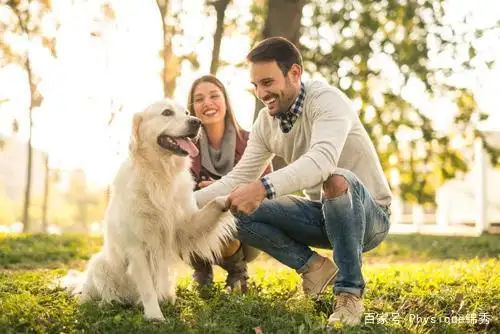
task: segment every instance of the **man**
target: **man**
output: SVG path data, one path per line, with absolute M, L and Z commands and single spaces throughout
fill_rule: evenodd
M 302 60 L 299 52 L 294 45 L 284 38 L 270 38 L 261 42 L 246 55 L 250 65 L 251 78 L 257 97 L 266 104 L 254 124 L 246 150 L 241 160 L 229 174 L 210 186 L 195 193 L 198 203 L 202 205 L 215 196 L 229 194 L 227 206 L 238 216 L 240 238 L 250 245 L 264 251 L 301 274 L 304 291 L 314 296 L 322 292 L 333 280 L 336 301 L 328 321 L 330 325 L 340 321 L 348 325 L 359 324 L 364 311 L 361 299 L 365 285 L 361 271 L 361 254 L 375 247 L 382 242 L 389 230 L 389 209 L 391 193 L 373 144 L 346 96 L 337 89 L 319 81 L 301 82 Z M 261 174 L 274 155 L 282 156 L 289 165 L 260 178 Z M 333 262 L 311 250 L 310 246 L 333 249 Z M 289 195 L 303 189 L 308 198 Z

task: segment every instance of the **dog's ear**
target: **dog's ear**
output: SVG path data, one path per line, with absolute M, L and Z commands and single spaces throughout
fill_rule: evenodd
M 140 141 L 140 134 L 139 132 L 141 124 L 143 119 L 141 113 L 135 113 L 133 117 L 132 127 L 130 144 L 129 149 L 133 152 L 138 148 Z

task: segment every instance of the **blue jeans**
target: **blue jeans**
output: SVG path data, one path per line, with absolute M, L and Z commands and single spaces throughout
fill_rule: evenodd
M 365 286 L 361 270 L 362 261 L 361 257 L 362 253 L 371 250 L 381 243 L 388 233 L 390 225 L 389 218 L 389 209 L 376 203 L 360 180 L 351 171 L 339 169 L 333 174 L 343 176 L 348 184 L 348 191 L 341 196 L 320 201 L 312 201 L 301 197 L 290 195 L 271 200 L 264 200 L 260 207 L 250 216 L 238 216 L 238 224 L 239 238 L 244 242 L 267 253 L 282 263 L 296 270 L 299 274 L 307 271 L 308 266 L 319 255 L 309 247 L 333 249 L 333 258 L 339 269 L 335 284 L 335 293 L 346 292 L 361 296 Z

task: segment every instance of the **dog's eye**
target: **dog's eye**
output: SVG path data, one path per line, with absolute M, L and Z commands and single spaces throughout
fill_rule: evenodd
M 185 113 L 188 117 L 190 115 L 189 111 L 186 110 Z
M 162 116 L 172 116 L 174 113 L 175 112 L 169 109 L 165 109 L 162 113 Z

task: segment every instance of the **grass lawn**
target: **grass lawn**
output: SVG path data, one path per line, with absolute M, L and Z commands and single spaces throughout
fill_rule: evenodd
M 220 269 L 216 270 L 217 288 L 209 299 L 203 300 L 190 285 L 190 269 L 183 268 L 176 305 L 163 304 L 162 308 L 167 320 L 161 323 L 143 320 L 141 307 L 136 306 L 110 305 L 100 308 L 95 302 L 80 306 L 62 290 L 51 288 L 51 282 L 56 278 L 63 276 L 69 268 L 83 269 L 90 255 L 99 249 L 102 238 L 74 235 L 60 236 L 0 235 L 0 333 L 69 333 L 74 332 L 111 333 L 319 333 L 328 332 L 326 322 L 332 306 L 332 291 L 328 290 L 319 300 L 308 299 L 300 293 L 300 280 L 296 273 L 263 254 L 250 265 L 251 277 L 251 291 L 248 295 L 228 294 L 221 288 L 225 276 Z M 405 236 L 391 235 L 377 249 L 365 254 L 363 270 L 367 284 L 364 302 L 366 311 L 363 325 L 349 329 L 340 328 L 333 331 L 357 333 L 387 332 L 404 333 L 500 333 L 500 235 L 487 235 L 477 238 L 409 235 Z

